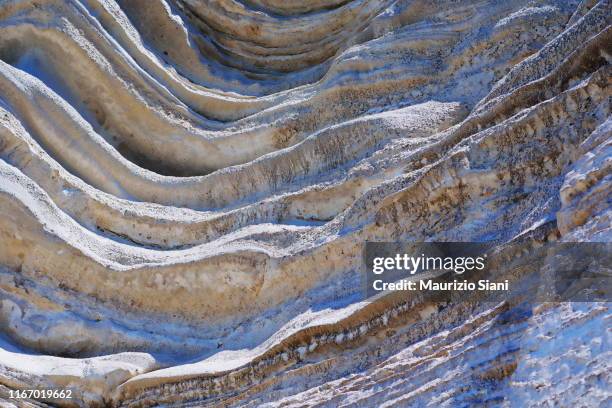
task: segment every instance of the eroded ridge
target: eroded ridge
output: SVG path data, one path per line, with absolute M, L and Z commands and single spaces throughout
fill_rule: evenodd
M 611 99 L 612 7 L 607 0 L 454 1 L 322 0 L 312 1 L 240 0 L 8 0 L 0 3 L 0 398 L 8 402 L 10 389 L 71 388 L 73 400 L 18 402 L 30 407 L 51 403 L 66 406 L 440 406 L 504 403 L 529 407 L 549 401 L 602 407 L 609 396 L 610 351 L 608 303 L 554 304 L 526 307 L 520 296 L 495 304 L 478 297 L 460 303 L 424 297 L 407 300 L 395 294 L 363 298 L 361 252 L 365 241 L 494 241 L 503 249 L 518 241 L 610 242 L 612 145 Z M 530 274 L 509 269 L 502 258 L 494 259 L 500 275 L 514 282 L 529 282 Z

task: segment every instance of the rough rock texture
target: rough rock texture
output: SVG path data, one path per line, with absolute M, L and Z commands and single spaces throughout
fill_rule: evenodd
M 418 298 L 409 303 L 394 296 L 362 297 L 361 251 L 364 241 L 494 241 L 502 246 L 518 239 L 611 242 L 612 140 L 611 98 L 612 6 L 608 0 L 395 0 L 1 0 L 0 11 L 0 401 L 17 406 L 212 406 L 603 406 L 610 402 L 611 343 L 609 303 L 550 303 L 528 308 L 517 298 L 495 305 L 477 298 L 456 304 Z M 75 399 L 60 401 L 9 401 L 8 389 L 73 388 Z M 501 273 L 518 282 L 529 277 L 501 268 Z

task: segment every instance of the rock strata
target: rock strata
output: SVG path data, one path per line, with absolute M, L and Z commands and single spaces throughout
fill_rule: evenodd
M 611 362 L 609 302 L 527 304 L 521 294 L 495 303 L 477 296 L 461 301 L 423 297 L 406 300 L 397 294 L 363 297 L 362 249 L 365 241 L 492 241 L 503 251 L 526 239 L 534 249 L 549 242 L 611 242 L 612 140 L 611 98 L 612 6 L 609 0 L 435 0 L 3 0 L 0 7 L 0 401 L 8 406 L 130 407 L 167 406 L 366 406 L 604 406 L 609 403 Z M 71 400 L 13 400 L 12 389 L 72 389 Z M 501 254 L 495 261 L 499 276 L 526 287 L 539 271 L 510 267 Z

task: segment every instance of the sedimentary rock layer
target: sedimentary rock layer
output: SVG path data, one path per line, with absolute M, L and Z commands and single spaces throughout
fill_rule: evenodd
M 365 241 L 492 241 L 502 248 L 518 241 L 610 242 L 612 123 L 610 118 L 612 34 L 612 6 L 608 0 L 453 1 L 325 0 L 309 1 L 241 0 L 8 0 L 0 2 L 0 398 L 15 404 L 77 406 L 452 406 L 476 404 L 530 406 L 553 401 L 592 407 L 609 401 L 610 344 L 608 303 L 550 304 L 526 307 L 519 296 L 494 305 L 479 298 L 458 303 L 435 298 L 363 297 L 362 250 Z M 69 388 L 75 392 L 72 400 L 10 401 L 10 389 Z M 499 275 L 524 285 L 531 277 L 508 268 L 498 259 Z

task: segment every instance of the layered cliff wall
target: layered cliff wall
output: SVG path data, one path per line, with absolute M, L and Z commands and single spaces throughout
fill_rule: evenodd
M 355 0 L 280 1 L 268 0 L 4 0 L 0 6 L 0 397 L 13 404 L 80 406 L 452 406 L 480 405 L 537 406 L 551 400 L 561 405 L 596 406 L 610 400 L 610 344 L 608 303 L 549 303 L 528 307 L 515 298 L 494 304 L 476 298 L 456 304 L 423 299 L 411 303 L 393 296 L 363 297 L 362 250 L 365 241 L 493 241 L 502 247 L 527 236 L 535 242 L 610 242 L 612 137 L 611 99 L 612 6 L 608 0 L 423 1 Z M 72 388 L 75 398 L 61 401 L 10 401 L 9 389 Z M 501 274 L 520 283 L 528 278 L 499 263 Z

